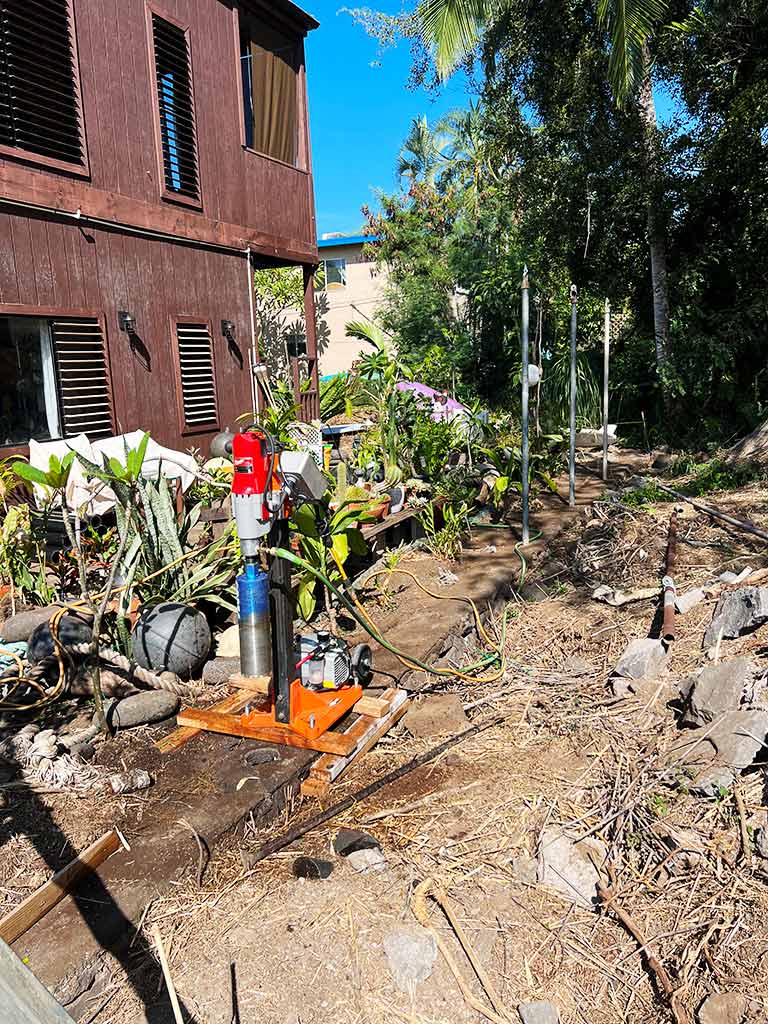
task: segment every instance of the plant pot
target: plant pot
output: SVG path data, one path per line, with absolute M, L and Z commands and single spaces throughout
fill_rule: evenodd
M 370 510 L 372 515 L 378 520 L 382 520 L 388 515 L 391 499 L 390 495 L 386 494 L 385 493 L 377 504 L 372 506 Z

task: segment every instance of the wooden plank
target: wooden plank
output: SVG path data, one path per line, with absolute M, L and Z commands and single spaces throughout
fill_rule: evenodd
M 228 681 L 228 685 L 238 689 L 247 690 L 251 693 L 265 695 L 269 694 L 271 677 L 267 676 L 251 677 L 242 675 L 238 673 L 231 676 Z
M 310 740 L 294 732 L 274 726 L 255 726 L 248 721 L 248 716 L 225 714 L 210 710 L 182 709 L 177 718 L 179 724 L 235 736 L 240 736 L 297 748 L 344 755 L 354 749 L 355 743 L 343 734 L 329 731 L 314 739 Z M 246 703 L 250 696 L 246 694 Z
M 122 847 L 122 842 L 116 830 L 111 830 L 93 843 L 75 859 L 68 864 L 0 921 L 0 938 L 10 944 L 20 937 L 68 895 L 71 891 L 83 878 L 92 873 L 110 856 Z
M 314 797 L 321 799 L 326 798 L 330 790 L 330 783 L 314 778 L 311 775 L 301 783 L 300 791 L 302 795 Z
M 67 1013 L 7 944 L 0 942 L 0 1007 L 2 1007 L 3 1020 L 15 1024 L 74 1024 L 72 1017 Z
M 176 729 L 155 743 L 156 748 L 163 753 L 173 752 L 183 746 L 190 740 L 201 733 L 203 728 L 184 726 Z M 212 706 L 210 710 L 225 713 L 236 713 L 242 710 L 248 703 L 252 694 L 239 692 L 230 695 Z
M 391 694 L 391 707 L 386 716 L 376 719 L 361 716 L 345 734 L 356 741 L 354 748 L 349 754 L 338 757 L 329 755 L 322 756 L 311 768 L 309 778 L 322 783 L 334 782 L 358 758 L 367 753 L 384 734 L 405 714 L 409 704 L 407 691 L 391 688 L 384 692 L 387 697 Z
M 354 706 L 354 712 L 359 715 L 374 718 L 380 718 L 387 714 L 391 706 L 391 700 L 384 697 L 375 697 L 371 695 L 364 694 Z

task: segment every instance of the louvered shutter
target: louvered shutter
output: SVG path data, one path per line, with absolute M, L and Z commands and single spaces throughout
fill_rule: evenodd
M 208 325 L 204 323 L 177 323 L 176 328 L 184 424 L 186 428 L 195 428 L 207 426 L 216 426 L 218 422 L 218 413 L 213 352 L 213 342 Z
M 69 0 L 0 0 L 0 144 L 16 148 L 59 161 L 83 165 L 84 155 L 77 82 L 76 83 L 71 10 Z
M 199 199 L 199 193 L 195 116 L 187 32 L 153 13 L 152 23 L 157 95 L 165 188 L 169 191 L 191 199 Z
M 64 437 L 84 433 L 93 438 L 111 435 L 113 427 L 109 372 L 102 327 L 96 318 L 69 317 L 50 321 L 58 373 L 62 426 Z

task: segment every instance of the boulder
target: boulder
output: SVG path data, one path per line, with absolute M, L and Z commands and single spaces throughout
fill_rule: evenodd
M 0 639 L 6 643 L 13 642 L 28 641 L 36 627 L 49 621 L 53 614 L 60 609 L 60 605 L 50 605 L 45 607 L 35 608 L 21 612 L 5 620 L 0 627 Z
M 67 612 L 61 619 L 58 626 L 58 640 L 65 646 L 83 643 L 89 643 L 92 637 L 92 616 L 85 612 Z M 46 620 L 35 627 L 29 637 L 27 657 L 30 664 L 36 664 L 54 653 L 55 649 L 50 623 Z
M 687 694 L 687 706 L 681 721 L 684 725 L 701 726 L 708 725 L 727 712 L 737 710 L 755 675 L 755 666 L 749 658 L 737 658 L 732 660 L 705 667 L 697 676 L 684 681 L 681 685 L 681 693 Z
M 666 659 L 667 651 L 661 640 L 657 639 L 646 638 L 632 640 L 623 653 L 613 671 L 612 675 L 628 679 L 655 678 L 659 673 Z
M 106 712 L 107 721 L 111 728 L 120 730 L 161 721 L 177 713 L 180 705 L 180 700 L 178 696 L 165 691 L 145 691 L 125 698 L 111 705 Z
M 768 620 L 768 587 L 750 586 L 726 593 L 720 599 L 716 605 L 712 620 L 705 635 L 703 643 L 704 650 L 713 647 L 719 639 L 732 639 L 755 630 Z
M 705 998 L 698 1010 L 697 1016 L 699 1024 L 742 1024 L 747 1014 L 747 998 L 739 993 L 716 993 Z
M 587 838 L 577 843 L 555 826 L 543 830 L 539 840 L 538 859 L 538 881 L 555 890 L 575 904 L 589 910 L 597 910 L 599 906 L 596 887 L 601 877 L 594 863 L 603 864 L 607 854 L 604 844 L 593 838 Z
M 203 683 L 210 686 L 217 686 L 227 682 L 231 675 L 236 674 L 240 672 L 240 662 L 239 653 L 236 657 L 226 658 L 220 657 L 216 657 L 206 662 L 203 668 L 202 677 Z
M 531 1001 L 523 1003 L 517 1005 L 518 1013 L 523 1024 L 559 1024 L 560 1019 L 559 1012 L 553 1003 L 546 1001 Z

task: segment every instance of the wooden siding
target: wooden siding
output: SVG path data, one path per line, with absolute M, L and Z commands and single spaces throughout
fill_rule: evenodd
M 145 0 L 74 0 L 75 25 L 86 142 L 90 174 L 88 181 L 7 158 L 0 159 L 0 197 L 74 212 L 79 208 L 83 215 L 235 247 L 250 246 L 267 255 L 298 262 L 313 262 L 316 256 L 314 206 L 308 139 L 304 67 L 300 73 L 300 152 L 303 169 L 293 168 L 245 149 L 242 143 L 242 100 L 235 10 L 222 0 L 163 0 L 162 9 L 182 24 L 188 26 L 197 122 L 201 211 L 191 210 L 161 196 L 163 188 L 154 129 L 155 106 Z M 19 244 L 27 250 L 41 232 L 20 226 Z
M 110 365 L 113 403 L 117 431 L 146 428 L 159 443 L 183 449 L 195 444 L 206 451 L 212 430 L 182 434 L 178 411 L 181 398 L 172 320 L 188 318 L 211 324 L 220 426 L 233 425 L 236 417 L 249 409 L 248 352 L 250 337 L 246 261 L 241 257 L 171 242 L 158 241 L 127 234 L 60 223 L 45 215 L 25 217 L 0 214 L 0 315 L 50 315 L 64 313 L 103 317 Z M 117 310 L 128 310 L 136 320 L 136 340 L 118 328 Z M 240 358 L 221 333 L 221 319 L 232 320 Z

